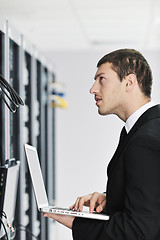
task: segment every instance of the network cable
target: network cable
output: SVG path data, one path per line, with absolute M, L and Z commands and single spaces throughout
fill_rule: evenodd
M 20 106 L 18 105 L 24 105 L 24 102 L 23 101 L 15 90 L 7 81 L 0 73 L 0 97 L 5 103 L 9 109 L 12 113 L 15 113 L 17 108 Z M 9 101 L 13 104 L 14 108 L 13 109 L 7 101 L 6 102 L 6 97 L 7 97 Z

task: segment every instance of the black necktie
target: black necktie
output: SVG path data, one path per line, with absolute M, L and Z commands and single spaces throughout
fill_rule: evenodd
M 123 127 L 121 131 L 119 143 L 120 145 L 122 143 L 127 135 L 127 133 L 125 127 Z
M 108 176 L 110 176 L 113 168 L 114 168 L 114 166 L 117 160 L 117 158 L 121 152 L 122 149 L 123 151 L 123 144 L 125 139 L 127 135 L 127 133 L 125 127 L 123 127 L 121 131 L 118 145 L 116 150 L 108 166 L 108 171 L 107 169 Z

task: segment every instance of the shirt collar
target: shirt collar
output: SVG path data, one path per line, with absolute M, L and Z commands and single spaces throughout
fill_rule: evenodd
M 151 101 L 141 107 L 128 118 L 125 124 L 125 126 L 127 134 L 128 134 L 128 133 L 131 129 L 138 119 L 145 111 L 154 106 L 158 104 L 156 103 L 151 100 Z

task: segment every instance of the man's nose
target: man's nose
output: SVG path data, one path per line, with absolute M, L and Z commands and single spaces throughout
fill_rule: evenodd
M 99 91 L 98 88 L 96 81 L 95 82 L 91 88 L 90 91 L 91 94 L 95 94 Z

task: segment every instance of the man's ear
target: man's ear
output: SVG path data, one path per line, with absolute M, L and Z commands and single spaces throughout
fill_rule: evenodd
M 137 78 L 135 74 L 130 74 L 126 76 L 125 79 L 125 84 L 126 90 L 127 92 L 132 91 L 132 89 L 136 86 L 137 82 Z

